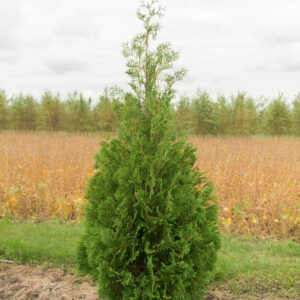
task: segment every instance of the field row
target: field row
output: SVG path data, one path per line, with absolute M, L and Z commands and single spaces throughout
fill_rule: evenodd
M 296 238 L 300 236 L 300 138 L 194 138 L 190 141 L 197 147 L 197 165 L 202 170 L 207 170 L 207 174 L 216 186 L 216 193 L 219 197 L 220 209 L 220 223 L 223 230 L 234 232 L 264 236 L 272 235 Z M 85 202 L 84 193 L 88 177 L 93 174 L 94 156 L 99 147 L 100 136 L 85 136 L 81 135 L 1 133 L 0 138 L 0 216 L 14 216 L 19 218 L 32 220 L 43 219 L 80 220 Z

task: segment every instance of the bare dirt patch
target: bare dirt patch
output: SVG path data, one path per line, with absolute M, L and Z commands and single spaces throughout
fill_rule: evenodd
M 0 300 L 73 300 L 77 299 L 88 300 L 100 300 L 97 296 L 97 288 L 92 281 L 85 278 L 82 278 L 70 272 L 60 268 L 55 268 L 47 266 L 40 266 L 20 265 L 16 263 L 10 264 L 0 263 Z M 245 298 L 235 297 L 227 293 L 216 291 L 211 289 L 205 297 L 206 300 L 236 300 L 251 299 L 255 300 L 262 299 L 268 300 L 271 298 L 257 297 L 252 298 L 246 297 Z
M 62 269 L 53 268 L 42 266 L 33 266 L 13 264 L 0 264 L 0 299 L 7 300 L 11 299 L 20 300 L 38 299 L 41 300 L 59 299 L 64 300 L 78 299 L 93 300 L 97 300 L 97 287 L 89 280 L 80 278 L 73 274 Z

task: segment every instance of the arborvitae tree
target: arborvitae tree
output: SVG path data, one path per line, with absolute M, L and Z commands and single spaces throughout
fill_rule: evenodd
M 0 131 L 1 129 L 5 129 L 7 128 L 8 114 L 8 102 L 5 91 L 4 90 L 0 90 Z
M 196 134 L 205 135 L 211 135 L 216 133 L 216 124 L 215 115 L 214 104 L 209 95 L 206 91 L 202 91 L 198 88 L 196 95 L 192 100 L 192 119 Z
M 150 4 L 141 4 L 137 14 L 144 25 L 145 31 L 134 38 L 131 43 L 125 44 L 123 53 L 127 59 L 127 73 L 131 79 L 130 84 L 132 91 L 125 94 L 123 109 L 124 119 L 120 126 L 117 138 L 102 144 L 102 148 L 96 156 L 96 174 L 90 179 L 86 197 L 89 201 L 86 210 L 85 232 L 81 239 L 78 254 L 79 271 L 93 275 L 99 286 L 98 296 L 108 300 L 129 299 L 133 300 L 158 299 L 202 299 L 205 285 L 211 277 L 216 258 L 216 252 L 220 245 L 217 223 L 217 208 L 212 185 L 207 179 L 194 165 L 196 161 L 195 150 L 185 139 L 179 136 L 171 120 L 171 107 L 170 102 L 174 95 L 173 84 L 184 76 L 185 70 L 167 73 L 178 56 L 168 43 L 159 44 L 155 49 L 150 48 L 150 41 L 155 38 L 160 26 L 152 20 L 163 13 L 154 0 Z
M 63 117 L 63 107 L 58 94 L 54 95 L 49 91 L 47 91 L 42 95 L 41 100 L 39 115 L 39 125 L 40 129 L 52 131 L 55 131 L 60 129 L 61 122 Z
M 18 130 L 35 130 L 37 127 L 38 114 L 38 110 L 39 106 L 37 101 L 30 95 L 24 96 L 22 94 L 12 99 L 12 103 L 10 107 L 10 112 L 9 116 L 10 120 L 9 119 L 10 128 Z

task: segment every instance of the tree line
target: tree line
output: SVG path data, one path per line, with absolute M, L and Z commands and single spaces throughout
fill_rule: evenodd
M 242 91 L 227 98 L 221 95 L 214 99 L 205 91 L 199 90 L 191 97 L 182 96 L 173 106 L 172 113 L 176 127 L 183 130 L 192 135 L 228 135 L 239 136 L 262 135 L 300 135 L 300 93 L 291 101 L 287 101 L 283 94 L 279 94 L 276 98 L 267 101 L 263 99 L 254 99 Z M 39 100 L 30 95 L 21 94 L 9 98 L 4 90 L 0 90 L 0 130 L 31 130 L 81 132 L 97 131 L 114 132 L 118 129 L 118 107 L 122 106 L 122 91 L 117 88 L 107 89 L 99 97 L 98 102 L 93 105 L 91 99 L 84 97 L 81 93 L 73 92 L 64 99 L 58 94 L 47 91 L 43 93 Z

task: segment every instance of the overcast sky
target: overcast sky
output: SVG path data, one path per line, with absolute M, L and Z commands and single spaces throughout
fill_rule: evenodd
M 165 16 L 162 20 L 162 29 L 159 37 L 161 41 L 171 42 L 181 53 L 178 65 L 188 68 L 188 75 L 176 86 L 179 94 L 191 95 L 199 88 L 205 89 L 214 96 L 221 92 L 227 95 L 242 90 L 255 97 L 262 95 L 273 98 L 281 91 L 291 98 L 300 91 L 300 0 L 161 0 L 162 5 L 167 8 Z M 140 22 L 136 19 L 137 0 L 0 0 L 0 88 L 5 89 L 9 95 L 21 92 L 39 95 L 46 89 L 59 92 L 63 95 L 76 89 L 94 98 L 107 86 L 118 85 L 125 88 L 128 80 L 125 74 L 125 60 L 121 54 L 121 44 L 129 40 L 142 29 Z

